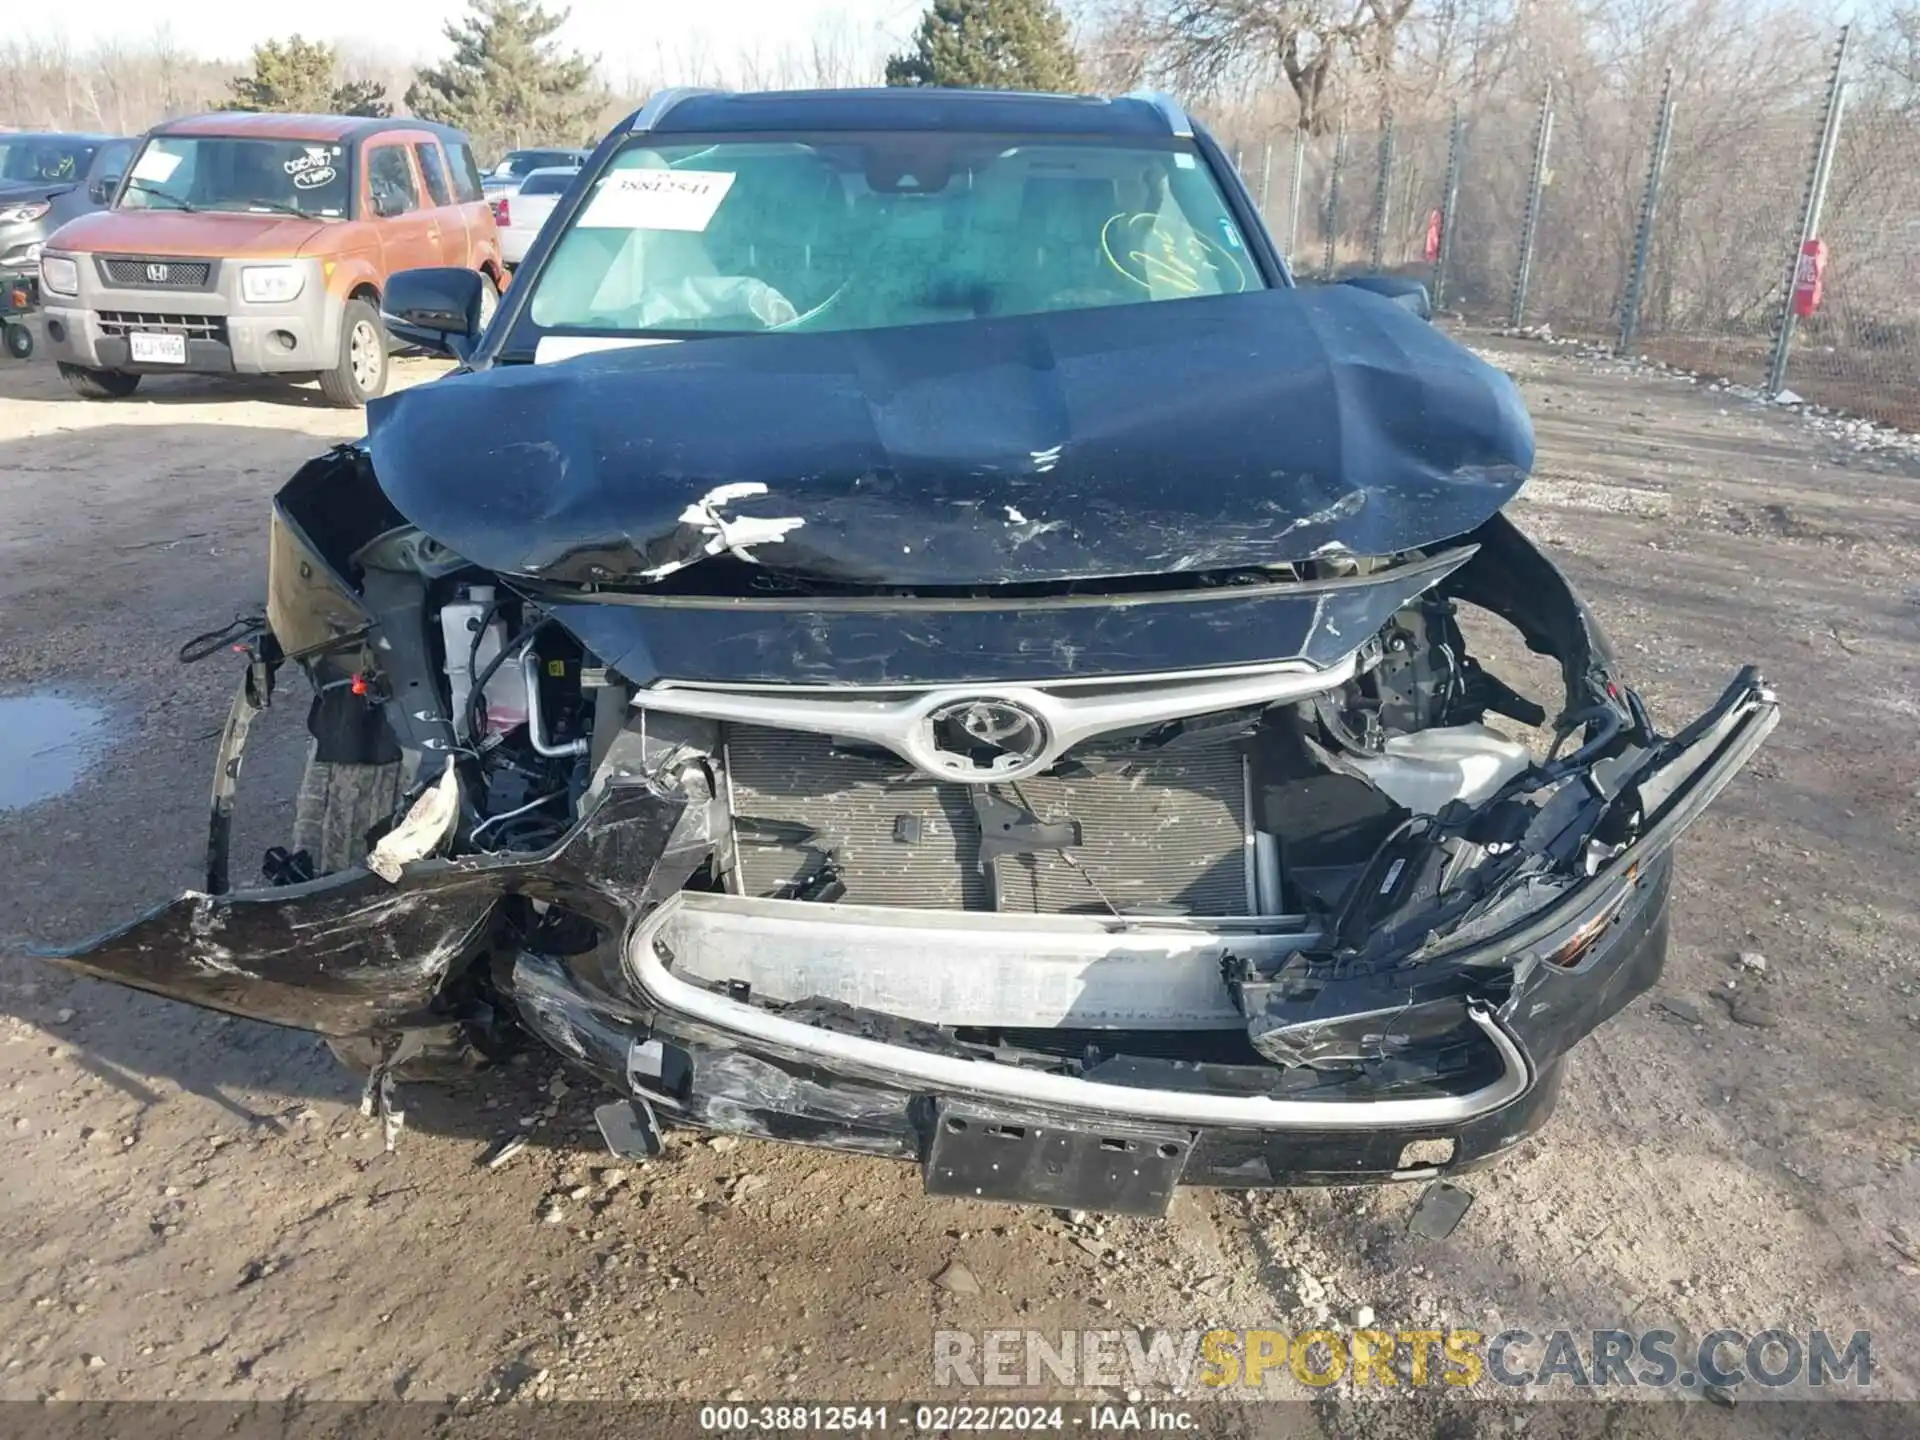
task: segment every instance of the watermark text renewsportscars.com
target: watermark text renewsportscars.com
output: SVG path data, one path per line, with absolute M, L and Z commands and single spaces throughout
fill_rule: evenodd
M 935 1331 L 932 1350 L 933 1383 L 941 1387 L 1164 1388 L 1178 1393 L 1250 1391 L 1288 1381 L 1309 1387 L 1608 1388 L 1764 1387 L 1859 1394 L 1873 1385 L 1872 1335 L 1865 1331 L 1718 1328 L 1695 1339 L 1674 1331 L 1613 1329 L 1485 1332 L 1469 1329 L 1094 1329 L 1047 1332 L 1010 1328 Z

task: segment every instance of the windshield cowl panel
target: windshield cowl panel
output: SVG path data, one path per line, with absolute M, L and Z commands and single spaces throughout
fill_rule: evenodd
M 1204 158 L 1188 142 L 939 133 L 832 133 L 718 139 L 637 137 L 594 182 L 534 280 L 524 320 L 532 335 L 697 335 L 848 331 L 1030 315 L 1234 294 L 1269 287 Z

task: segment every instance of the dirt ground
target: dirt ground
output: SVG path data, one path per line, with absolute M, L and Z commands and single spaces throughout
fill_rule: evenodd
M 1782 695 L 1785 719 L 1756 762 L 1682 844 L 1667 981 L 1575 1052 L 1556 1120 L 1497 1166 L 1468 1179 L 1478 1203 L 1447 1242 L 1417 1242 L 1403 1230 L 1414 1190 L 1181 1194 L 1167 1221 L 1098 1221 L 925 1198 L 910 1168 L 763 1145 L 678 1137 L 660 1161 L 618 1166 L 595 1146 L 589 1090 L 542 1061 L 494 1073 L 466 1101 L 415 1086 L 395 1155 L 357 1111 L 358 1084 L 312 1039 L 69 978 L 22 956 L 22 946 L 100 930 L 196 881 L 210 757 L 234 675 L 230 656 L 182 668 L 178 646 L 259 603 L 268 496 L 300 461 L 361 423 L 305 390 L 161 380 L 120 404 L 74 401 L 47 364 L 0 362 L 0 697 L 59 696 L 98 714 L 75 786 L 0 817 L 0 1400 L 494 1398 L 897 1399 L 932 1396 L 934 1330 L 1349 1326 L 1510 1328 L 1872 1331 L 1876 1395 L 1920 1395 L 1920 997 L 1920 464 L 1689 383 L 1516 342 L 1487 352 L 1519 376 L 1540 429 L 1540 474 L 1515 512 L 1592 599 L 1660 720 L 1690 719 L 1745 661 L 1759 661 Z M 1383 1404 L 1318 1403 L 1234 1426 L 1340 1436 L 1508 1431 L 1550 1435 L 1581 1407 L 1479 1408 L 1488 1386 Z M 305 704 L 290 693 L 248 757 L 238 864 L 285 836 Z M 1673 1409 L 1613 1391 L 1607 1433 L 1652 1434 Z M 1809 1433 L 1809 1423 L 1740 1391 L 1740 1432 Z M 46 744 L 0 733 L 0 771 L 32 779 Z M 478 1157 L 511 1132 L 534 1143 L 496 1171 Z M 1911 1433 L 1891 1405 L 1839 1428 Z M 1267 1394 L 1314 1394 L 1278 1371 Z

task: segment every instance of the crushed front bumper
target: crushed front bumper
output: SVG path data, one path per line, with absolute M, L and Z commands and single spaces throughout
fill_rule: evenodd
M 1642 868 L 1608 933 L 1573 972 L 1539 970 L 1500 1007 L 1470 1001 L 1466 1013 L 1484 1043 L 1483 1063 L 1464 1071 L 1455 1083 L 1368 1094 L 1366 1085 L 1285 1090 L 1273 1066 L 1193 1063 L 1114 1054 L 1082 1073 L 992 1062 L 953 1045 L 945 1029 L 832 1001 L 775 1010 L 676 976 L 656 942 L 663 933 L 685 943 L 689 909 L 723 917 L 732 909 L 722 897 L 678 896 L 648 918 L 626 949 L 624 992 L 614 997 L 567 959 L 524 951 L 514 966 L 514 990 L 524 1023 L 556 1050 L 626 1090 L 651 1114 L 717 1130 L 919 1161 L 931 1189 L 1086 1208 L 1162 1208 L 1164 1194 L 1141 1206 L 1114 1204 L 1115 1192 L 1099 1174 L 1034 1174 L 1046 1136 L 1092 1136 L 1095 1166 L 1129 1145 L 1178 1147 L 1177 1183 L 1249 1188 L 1421 1178 L 1480 1165 L 1533 1132 L 1552 1111 L 1565 1049 L 1657 980 L 1666 953 L 1669 860 L 1663 856 Z M 956 1107 L 1015 1135 L 996 1141 L 1022 1163 L 955 1188 L 934 1172 L 944 1116 Z M 1218 969 L 1187 969 L 1184 985 L 1198 993 L 1209 975 L 1226 1003 Z M 1085 994 L 1102 990 L 1097 965 L 1075 978 Z M 1128 1031 L 1115 1030 L 1111 1046 L 1124 1052 Z
M 1633 843 L 1524 922 L 1459 952 L 1428 957 L 1471 1024 L 1472 1056 L 1449 1072 L 1323 1081 L 1312 1071 L 1171 1057 L 1132 1042 L 1143 1029 L 1220 1029 L 1234 1002 L 1223 959 L 1301 938 L 1149 921 L 920 914 L 695 894 L 683 888 L 711 851 L 713 802 L 692 766 L 671 795 L 616 776 L 569 834 L 546 854 L 425 860 L 407 867 L 393 886 L 359 869 L 280 889 L 224 895 L 225 820 L 251 700 L 241 691 L 216 780 L 209 892 L 189 894 L 116 932 L 44 957 L 91 975 L 237 1014 L 338 1036 L 387 1036 L 461 1021 L 458 978 L 479 968 L 503 977 L 524 1029 L 622 1090 L 642 1111 L 726 1131 L 919 1161 L 932 1191 L 1148 1211 L 1163 1207 L 1174 1183 L 1261 1186 L 1410 1179 L 1468 1167 L 1507 1149 L 1543 1122 L 1555 1099 L 1563 1054 L 1657 979 L 1665 957 L 1671 845 L 1737 773 L 1778 720 L 1778 703 L 1751 670 L 1670 744 L 1660 769 L 1641 785 L 1647 824 Z M 956 1032 L 1018 1020 L 1035 1029 L 1089 1029 L 1109 1036 L 1081 1059 L 1044 1062 L 961 1040 Z M 777 964 L 744 981 L 731 973 L 742 955 L 775 951 L 795 957 L 782 995 Z M 880 957 L 960 960 L 945 978 Z M 1553 963 L 1568 937 L 1597 931 L 1570 966 Z M 1361 978 L 1353 1009 L 1369 1009 L 1380 981 Z

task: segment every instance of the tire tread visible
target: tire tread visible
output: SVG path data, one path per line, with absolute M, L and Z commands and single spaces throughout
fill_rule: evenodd
M 310 756 L 297 793 L 292 848 L 308 852 L 316 875 L 330 874 L 362 862 L 367 851 L 367 833 L 376 825 L 390 817 L 400 798 L 400 764 L 396 762 L 374 765 L 322 762 Z
M 132 395 L 138 387 L 142 377 L 137 373 L 97 370 L 61 361 L 57 369 L 72 390 L 82 398 L 93 400 L 125 398 Z

